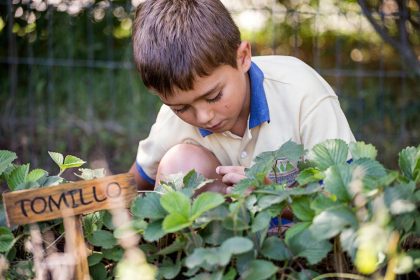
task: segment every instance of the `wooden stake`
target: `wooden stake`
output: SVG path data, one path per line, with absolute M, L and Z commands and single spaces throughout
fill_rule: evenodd
M 66 252 L 72 255 L 75 264 L 74 279 L 79 280 L 90 280 L 87 258 L 87 252 L 81 219 L 83 214 L 89 213 L 101 210 L 129 207 L 132 201 L 137 195 L 137 187 L 132 174 L 126 173 L 93 180 L 82 181 L 43 188 L 3 193 L 3 201 L 6 212 L 6 217 L 8 226 L 26 224 L 32 224 L 39 221 L 45 221 L 58 218 L 64 218 L 64 222 L 66 245 Z
M 74 226 L 75 237 L 74 240 L 75 241 L 72 245 L 75 250 L 76 256 L 75 279 L 78 280 L 90 280 L 88 264 L 87 257 L 87 250 L 84 237 L 82 223 L 82 217 L 79 215 L 75 217 Z

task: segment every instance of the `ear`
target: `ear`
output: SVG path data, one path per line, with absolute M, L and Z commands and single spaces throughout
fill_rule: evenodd
M 240 70 L 244 72 L 244 73 L 248 71 L 251 65 L 251 47 L 250 43 L 246 41 L 242 41 L 237 50 L 237 65 Z

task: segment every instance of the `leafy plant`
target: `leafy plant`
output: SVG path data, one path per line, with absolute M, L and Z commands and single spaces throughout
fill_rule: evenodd
M 89 263 L 91 274 L 94 279 L 105 279 L 127 270 L 126 275 L 137 275 L 147 273 L 155 274 L 153 266 L 127 264 L 127 259 L 123 259 L 127 252 L 123 246 L 127 230 L 138 235 L 141 241 L 139 247 L 143 252 L 148 263 L 157 265 L 157 279 L 306 279 L 334 277 L 362 279 L 367 275 L 374 278 L 392 279 L 397 274 L 416 273 L 420 265 L 420 220 L 419 209 L 420 147 L 408 147 L 399 153 L 399 170 L 389 170 L 376 160 L 378 152 L 372 145 L 361 142 L 347 144 L 340 140 L 328 140 L 306 151 L 299 145 L 290 141 L 281 146 L 277 151 L 263 153 L 255 159 L 255 164 L 246 170 L 246 178 L 233 187 L 231 194 L 206 193 L 196 194 L 197 190 L 210 181 L 193 171 L 189 172 L 186 176 L 178 175 L 171 180 L 135 199 L 131 206 L 131 220 L 123 225 L 115 226 L 113 216 L 108 212 L 93 213 L 84 217 L 84 229 L 87 240 L 92 247 Z M 300 171 L 296 179 L 297 183 L 292 187 L 267 181 L 267 173 L 277 172 L 275 162 L 279 158 L 287 158 L 294 162 L 299 161 Z M 0 241 L 0 250 L 12 260 L 17 258 L 11 252 L 20 238 L 19 231 L 2 228 Z M 19 169 L 11 164 L 17 156 L 10 152 L 0 153 L 0 168 L 3 172 L 2 178 L 11 178 L 11 169 Z M 12 181 L 14 188 L 26 186 L 30 172 L 27 167 L 21 167 Z M 282 225 L 282 215 L 287 209 L 293 212 L 292 224 Z M 89 179 L 95 174 L 104 175 L 101 171 L 82 170 L 82 177 Z M 60 175 L 66 163 L 64 157 L 54 156 L 60 168 Z M 8 273 L 9 279 L 13 279 L 18 266 L 12 265 Z
M 399 155 L 401 172 L 388 170 L 376 161 L 377 151 L 373 146 L 362 142 L 347 144 L 340 140 L 328 140 L 314 147 L 306 153 L 301 145 L 288 141 L 278 151 L 266 152 L 257 157 L 253 166 L 246 170 L 247 178 L 236 185 L 231 193 L 222 200 L 219 194 L 204 194 L 192 199 L 195 187 L 189 183 L 193 173 L 188 174 L 183 181 L 185 188 L 179 187 L 179 180 L 169 190 L 167 185 L 157 191 L 138 198 L 133 202 L 132 211 L 135 220 L 147 226 L 139 232 L 149 246 L 153 246 L 153 253 L 149 254 L 149 261 L 165 265 L 159 271 L 159 277 L 167 279 L 192 277 L 196 279 L 262 279 L 286 277 L 290 278 L 309 279 L 327 271 L 325 263 L 333 257 L 335 278 L 344 273 L 356 277 L 359 273 L 379 276 L 384 269 L 387 274 L 408 273 L 419 266 L 419 198 L 420 146 L 406 148 Z M 290 188 L 275 183 L 267 184 L 265 178 L 272 169 L 275 159 L 285 157 L 293 160 L 306 159 L 300 163 L 301 170 L 297 178 L 298 186 Z M 283 209 L 291 209 L 294 215 L 292 226 L 284 233 L 281 226 L 273 233 L 269 226 L 273 218 L 280 218 Z M 339 271 L 336 261 L 340 255 L 351 268 Z M 194 216 L 195 205 L 207 205 Z M 405 245 L 410 238 L 415 244 L 409 248 Z M 250 194 L 250 185 L 254 190 Z

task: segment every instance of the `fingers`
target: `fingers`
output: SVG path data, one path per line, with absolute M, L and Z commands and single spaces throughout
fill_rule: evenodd
M 245 178 L 246 178 L 245 173 L 245 167 L 241 166 L 218 166 L 216 169 L 216 173 L 220 175 L 222 178 L 222 182 L 228 185 L 233 185 L 237 183 L 241 180 Z M 264 184 L 268 185 L 273 183 L 273 181 L 269 179 L 268 175 L 264 179 Z
M 218 166 L 216 169 L 216 173 L 222 176 L 222 182 L 228 185 L 232 185 L 237 183 L 241 180 L 245 178 L 246 178 L 244 170 L 245 168 L 242 166 Z
M 245 171 L 245 167 L 241 166 L 218 166 L 216 169 L 216 173 L 223 176 L 224 175 L 230 173 L 245 174 L 244 169 Z
M 247 177 L 243 174 L 233 173 L 227 173 L 222 177 L 222 181 L 224 184 L 231 185 L 236 184 L 243 179 Z
M 218 180 L 217 180 L 215 181 L 214 181 L 205 185 L 199 189 L 195 191 L 194 196 L 198 196 L 200 194 L 204 192 L 210 191 L 211 192 L 217 192 L 222 194 L 226 194 L 228 186 L 224 184 Z

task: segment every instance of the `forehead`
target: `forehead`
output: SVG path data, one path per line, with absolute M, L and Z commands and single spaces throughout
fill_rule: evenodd
M 232 67 L 227 65 L 223 65 L 216 68 L 210 75 L 201 77 L 200 76 L 196 76 L 193 84 L 193 88 L 189 90 L 182 90 L 175 88 L 172 95 L 164 97 L 163 95 L 160 95 L 160 99 L 165 103 L 169 105 L 176 104 L 174 105 L 183 104 L 190 104 L 195 100 L 212 92 L 219 89 L 225 83 L 228 78 Z

